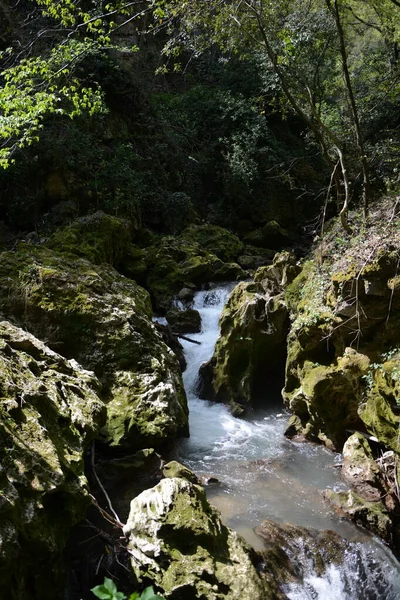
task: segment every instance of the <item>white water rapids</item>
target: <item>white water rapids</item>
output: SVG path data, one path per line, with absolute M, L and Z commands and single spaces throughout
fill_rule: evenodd
M 193 307 L 201 313 L 203 331 L 190 337 L 202 343 L 198 345 L 182 340 L 188 365 L 183 377 L 189 402 L 191 438 L 180 443 L 175 457 L 198 474 L 209 474 L 219 479 L 220 485 L 208 488 L 207 492 L 211 503 L 219 509 L 225 524 L 239 532 L 256 548 L 262 548 L 261 542 L 252 529 L 267 518 L 320 529 L 333 529 L 352 542 L 342 567 L 330 565 L 323 577 L 318 577 L 305 557 L 297 556 L 306 573 L 302 584 L 291 585 L 283 590 L 290 600 L 400 600 L 400 566 L 389 550 L 382 543 L 337 517 L 318 491 L 327 488 L 344 489 L 338 474 L 335 455 L 322 447 L 309 444 L 297 444 L 286 439 L 283 434 L 288 417 L 284 414 L 280 398 L 268 398 L 268 389 L 265 390 L 266 402 L 270 408 L 256 414 L 247 420 L 234 418 L 224 405 L 211 403 L 199 399 L 196 391 L 199 367 L 211 357 L 218 334 L 218 319 L 232 286 L 222 286 L 211 290 L 198 292 Z

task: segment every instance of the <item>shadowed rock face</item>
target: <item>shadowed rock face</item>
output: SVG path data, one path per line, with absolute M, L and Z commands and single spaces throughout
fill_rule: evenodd
M 128 451 L 148 446 L 159 446 L 181 435 L 188 435 L 187 405 L 178 363 L 174 354 L 164 343 L 151 321 L 152 312 L 148 293 L 132 281 L 118 274 L 113 267 L 106 264 L 96 266 L 83 259 L 56 253 L 45 248 L 22 245 L 17 251 L 0 254 L 0 309 L 4 315 L 12 316 L 20 324 L 68 358 L 75 358 L 85 367 L 94 371 L 103 384 L 103 397 L 107 404 L 107 421 L 103 431 L 103 442 Z
M 323 577 L 327 569 L 333 565 L 341 565 L 345 557 L 345 552 L 349 549 L 350 545 L 347 541 L 334 532 L 329 530 L 321 531 L 311 528 L 303 527 L 289 523 L 277 523 L 271 520 L 267 520 L 254 530 L 264 543 L 266 549 L 261 552 L 264 562 L 264 569 L 275 591 L 279 594 L 279 589 L 285 588 L 285 584 L 295 583 L 302 584 L 306 576 L 311 572 L 318 577 Z
M 155 487 L 142 493 L 132 501 L 130 515 L 124 531 L 128 538 L 132 569 L 139 580 L 150 578 L 166 597 L 175 600 L 193 600 L 206 598 L 210 600 L 236 600 L 240 598 L 250 598 L 254 600 L 272 600 L 279 597 L 272 592 L 268 583 L 261 578 L 255 566 L 258 561 L 256 555 L 240 536 L 223 525 L 217 511 L 208 503 L 204 489 L 181 476 L 165 478 Z
M 94 374 L 85 370 L 73 360 L 68 360 L 55 353 L 30 334 L 3 320 L 0 324 L 0 388 L 1 392 L 0 423 L 0 573 L 2 589 L 11 600 L 39 598 L 49 600 L 61 595 L 64 583 L 62 553 L 71 527 L 85 515 L 89 501 L 84 472 L 84 453 L 89 443 L 98 432 L 105 419 L 105 407 L 98 395 L 101 386 Z
M 283 369 L 286 353 L 286 342 L 289 326 L 289 318 L 283 292 L 284 285 L 298 273 L 289 252 L 276 256 L 273 265 L 260 268 L 256 273 L 253 282 L 241 282 L 232 292 L 220 319 L 220 336 L 217 341 L 213 357 L 201 370 L 203 381 L 202 395 L 208 399 L 229 403 L 234 413 L 239 414 L 253 405 L 264 402 L 266 398 L 271 397 L 271 386 L 278 384 L 279 390 L 283 380 Z

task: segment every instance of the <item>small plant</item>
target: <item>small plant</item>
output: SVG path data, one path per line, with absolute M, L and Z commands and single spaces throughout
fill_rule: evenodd
M 101 600 L 126 600 L 127 596 L 121 592 L 118 591 L 116 585 L 113 580 L 106 577 L 105 576 L 104 583 L 93 588 L 91 590 L 95 596 Z M 142 593 L 134 592 L 130 595 L 128 600 L 165 600 L 155 593 L 153 587 L 151 586 L 146 588 Z

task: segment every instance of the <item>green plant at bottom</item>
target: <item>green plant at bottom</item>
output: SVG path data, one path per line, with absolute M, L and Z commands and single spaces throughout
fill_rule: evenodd
M 91 590 L 95 596 L 101 600 L 126 600 L 127 596 L 121 592 L 118 591 L 116 585 L 113 580 L 106 577 L 105 576 L 104 583 L 93 588 Z M 153 587 L 151 586 L 146 588 L 142 593 L 134 592 L 130 595 L 128 600 L 165 600 L 155 593 Z

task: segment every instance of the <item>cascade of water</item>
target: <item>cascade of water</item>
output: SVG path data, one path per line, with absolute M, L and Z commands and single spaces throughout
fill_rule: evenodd
M 221 485 L 208 490 L 208 494 L 213 504 L 219 509 L 226 524 L 240 532 L 254 546 L 261 548 L 261 541 L 251 530 L 265 519 L 270 518 L 323 529 L 333 529 L 353 542 L 342 566 L 329 565 L 323 577 L 316 575 L 312 562 L 303 560 L 304 579 L 301 584 L 293 584 L 284 591 L 291 600 L 395 600 L 400 598 L 400 565 L 381 543 L 361 533 L 351 525 L 340 521 L 321 498 L 319 490 L 330 486 L 339 490 L 342 486 L 335 467 L 335 456 L 324 448 L 308 444 L 298 445 L 284 438 L 285 416 L 272 409 L 261 412 L 247 420 L 233 418 L 225 405 L 210 403 L 199 399 L 197 393 L 198 374 L 200 365 L 211 358 L 218 334 L 219 317 L 232 286 L 228 285 L 196 293 L 194 308 L 200 312 L 202 320 L 202 332 L 191 336 L 202 344 L 198 345 L 182 340 L 188 367 L 183 377 L 189 403 L 191 438 L 180 443 L 176 458 L 197 472 L 209 473 L 220 479 Z

